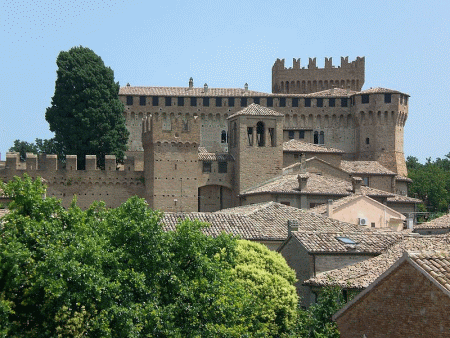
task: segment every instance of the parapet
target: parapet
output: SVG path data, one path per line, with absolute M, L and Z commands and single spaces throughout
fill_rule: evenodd
M 324 68 L 317 67 L 317 58 L 309 58 L 308 65 L 307 69 L 322 69 L 342 68 L 346 69 L 351 68 L 355 68 L 364 69 L 365 65 L 365 57 L 355 57 L 357 58 L 349 63 L 349 58 L 350 57 L 346 56 L 341 58 L 341 62 L 340 67 L 334 66 L 332 62 L 332 57 L 325 57 L 325 64 Z M 301 58 L 293 58 L 293 67 L 289 68 L 285 67 L 285 59 L 280 59 L 278 58 L 273 65 L 273 70 L 278 70 L 301 69 L 306 70 L 306 69 L 301 67 Z
M 65 171 L 77 171 L 77 155 L 66 155 L 65 167 L 58 159 L 58 156 L 54 154 L 41 154 L 37 155 L 32 153 L 26 153 L 26 162 L 20 162 L 20 154 L 17 152 L 8 152 L 6 155 L 6 161 L 4 171 L 9 172 L 23 171 L 27 172 L 44 171 L 48 172 Z M 115 155 L 105 155 L 105 171 L 117 171 L 116 157 Z M 90 171 L 99 170 L 97 167 L 97 160 L 96 155 L 86 155 L 86 167 L 85 171 Z M 134 171 L 134 157 L 129 158 L 124 158 L 124 167 L 128 171 Z

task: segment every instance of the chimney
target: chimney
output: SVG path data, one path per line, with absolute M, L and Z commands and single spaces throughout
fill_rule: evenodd
M 333 214 L 333 200 L 331 199 L 329 199 L 327 204 L 327 208 L 326 215 L 327 217 L 332 218 Z
M 192 89 L 193 87 L 193 79 L 194 78 L 190 77 L 189 82 L 189 89 Z
M 298 231 L 299 226 L 297 220 L 289 220 L 287 221 L 288 229 L 288 237 L 289 239 L 292 235 L 292 232 L 294 232 Z
M 208 86 L 206 82 L 204 85 L 204 92 L 207 93 L 208 91 Z
M 245 83 L 244 88 L 246 93 L 248 90 L 248 83 Z
M 306 187 L 309 176 L 309 174 L 307 173 L 300 173 L 302 174 L 298 174 L 297 179 L 298 177 L 299 189 L 301 191 L 303 191 Z
M 361 189 L 362 183 L 363 181 L 361 177 L 352 177 L 353 194 L 354 193 L 359 195 L 362 194 Z

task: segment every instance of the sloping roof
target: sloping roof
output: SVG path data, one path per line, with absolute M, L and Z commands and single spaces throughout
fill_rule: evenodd
M 341 169 L 342 169 L 352 174 L 367 174 L 390 175 L 394 176 L 398 174 L 386 168 L 376 161 L 346 161 L 342 160 L 341 163 Z
M 344 89 L 342 88 L 333 88 L 321 91 L 312 93 L 308 93 L 307 96 L 316 97 L 345 97 L 350 96 L 357 93 L 356 91 Z
M 414 229 L 443 229 L 450 228 L 450 214 L 446 214 L 438 218 L 436 218 L 428 222 L 420 224 L 414 226 Z
M 370 88 L 355 94 L 376 94 L 378 93 L 383 94 L 385 93 L 390 94 L 388 93 L 395 94 L 401 94 L 408 95 L 403 93 L 402 93 L 399 91 L 386 88 L 378 87 L 374 87 L 376 88 Z
M 196 87 L 192 88 L 186 87 L 141 87 L 125 86 L 120 88 L 119 95 L 136 95 L 159 96 L 208 96 L 229 97 L 237 96 L 254 97 L 268 96 L 271 94 L 248 90 L 241 88 L 208 88 L 205 93 L 204 87 Z
M 343 288 L 365 289 L 372 283 L 401 257 L 404 251 L 448 250 L 450 246 L 449 239 L 446 235 L 431 236 L 407 235 L 399 242 L 378 256 L 342 268 L 321 273 L 303 283 L 304 285 L 317 286 L 337 285 Z
M 228 153 L 211 153 L 207 151 L 205 147 L 199 147 L 198 150 L 198 159 L 201 161 L 234 161 L 234 159 L 232 155 Z
M 389 247 L 400 240 L 402 236 L 401 234 L 377 232 L 376 231 L 344 232 L 302 232 L 293 232 L 293 237 L 299 241 L 306 249 L 308 251 L 312 253 L 355 253 L 378 254 L 384 251 Z M 347 244 L 340 240 L 339 237 L 346 237 L 357 244 Z
M 342 150 L 330 147 L 327 147 L 306 142 L 294 139 L 289 140 L 283 143 L 283 151 L 288 152 L 299 152 L 322 153 L 336 153 L 340 154 L 345 152 Z
M 422 203 L 423 201 L 419 199 L 411 197 L 395 194 L 394 196 L 390 197 L 388 197 L 387 201 L 390 203 Z
M 289 174 L 282 176 L 280 176 L 263 184 L 245 191 L 240 195 L 245 195 L 268 192 L 273 193 L 320 194 L 346 196 L 352 193 L 353 186 L 351 182 L 326 175 L 320 175 L 313 173 L 309 173 L 309 177 L 305 188 L 300 192 L 297 174 Z M 394 194 L 368 187 L 362 186 L 361 189 L 362 193 L 371 197 L 377 196 L 382 197 L 389 197 L 394 196 Z
M 203 232 L 207 235 L 215 237 L 219 235 L 223 232 L 234 235 L 239 235 L 241 238 L 251 240 L 268 240 L 283 239 L 282 235 L 275 232 L 274 237 L 263 232 L 260 225 L 253 222 L 247 217 L 239 215 L 218 214 L 203 212 L 168 212 L 163 215 L 161 222 L 166 230 L 175 230 L 177 224 L 182 220 L 187 218 L 191 220 L 197 220 L 204 222 L 210 223 L 210 226 L 203 229 Z
M 450 291 L 450 255 L 449 251 L 424 251 L 420 252 L 408 252 L 408 257 L 422 269 L 427 272 L 430 276 L 444 288 L 448 291 Z
M 305 231 L 332 232 L 354 232 L 367 231 L 362 227 L 348 223 L 328 218 L 324 216 L 315 214 L 311 212 L 271 201 L 267 202 L 225 209 L 215 212 L 215 214 L 240 215 L 248 217 L 255 224 L 260 224 L 262 231 L 267 235 L 273 236 L 282 234 L 281 239 L 286 239 L 288 235 L 287 224 L 288 220 L 296 220 L 298 225 L 298 231 Z
M 230 119 L 234 117 L 243 115 L 248 116 L 276 116 L 281 117 L 285 115 L 273 110 L 259 105 L 254 103 L 252 103 L 247 107 L 229 116 L 228 119 Z
M 411 182 L 409 183 L 413 182 L 412 179 L 409 178 L 404 176 L 398 175 L 397 174 L 396 179 L 398 181 L 400 181 Z

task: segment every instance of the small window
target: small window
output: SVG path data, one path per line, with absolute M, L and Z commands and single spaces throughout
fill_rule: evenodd
M 159 104 L 159 97 L 157 96 L 153 96 L 152 99 L 152 105 L 154 106 L 158 106 Z
M 371 222 L 371 227 L 374 228 L 375 228 L 375 223 L 373 222 Z
M 195 97 L 191 97 L 190 100 L 190 106 L 197 106 L 197 98 Z
M 384 94 L 384 103 L 391 103 L 391 94 Z
M 127 96 L 126 99 L 127 105 L 133 105 L 133 96 Z
M 260 98 L 258 97 L 254 97 L 253 100 L 254 103 L 256 104 L 260 104 Z
M 368 138 L 366 138 L 366 144 L 369 145 L 370 143 L 370 139 Z
M 311 99 L 309 98 L 305 98 L 305 107 L 311 107 Z
M 218 162 L 218 173 L 227 173 L 227 162 L 225 161 L 222 161 Z
M 346 98 L 341 98 L 341 107 L 348 107 L 348 99 Z
M 241 98 L 240 103 L 241 101 L 241 107 L 247 107 L 247 98 Z
M 267 107 L 273 107 L 273 99 L 272 97 L 268 97 L 267 100 Z
M 317 107 L 323 107 L 323 98 L 318 98 L 317 101 Z
M 357 243 L 351 239 L 347 237 L 343 237 L 339 236 L 335 238 L 345 244 L 356 245 Z
M 366 104 L 369 103 L 369 95 L 367 94 L 363 94 L 361 97 L 361 102 L 362 104 Z
M 204 97 L 203 100 L 203 106 L 208 107 L 209 107 L 210 103 L 209 102 L 209 97 Z
M 279 104 L 280 102 L 280 107 L 286 107 L 286 98 L 280 98 Z
M 228 106 L 230 107 L 234 107 L 235 103 L 235 98 L 233 97 L 229 97 L 228 100 Z
M 319 142 L 319 135 L 318 131 L 315 131 L 314 134 L 314 144 L 318 144 Z
M 178 97 L 178 106 L 184 106 L 184 97 Z
M 330 98 L 329 101 L 329 107 L 335 107 L 335 98 Z
M 221 135 L 221 143 L 227 143 L 227 132 L 224 130 L 222 130 Z
M 146 104 L 146 96 L 140 96 L 140 104 L 141 106 L 145 106 Z
M 265 127 L 263 122 L 259 121 L 257 124 L 256 130 L 257 136 L 257 144 L 260 148 L 261 147 L 265 146 Z
M 253 146 L 253 127 L 249 127 L 247 128 L 248 144 L 249 146 Z
M 295 137 L 295 132 L 293 131 L 289 131 L 288 134 L 289 139 L 294 139 Z
M 363 180 L 363 185 L 367 186 L 368 188 L 369 184 L 369 177 L 364 177 L 362 178 Z
M 286 201 L 280 201 L 280 204 L 288 206 L 290 206 L 290 202 Z
M 165 97 L 165 106 L 171 106 L 171 104 L 172 98 L 170 97 Z
M 300 130 L 299 133 L 299 139 L 304 139 L 305 137 L 305 131 L 304 130 Z
M 275 128 L 268 128 L 269 135 L 270 139 L 270 143 L 272 147 L 275 147 L 276 146 L 275 133 Z
M 222 107 L 222 98 L 220 97 L 216 97 L 215 102 L 216 100 L 216 107 Z
M 211 162 L 203 162 L 203 173 L 211 173 Z
M 298 98 L 293 98 L 292 101 L 292 107 L 298 107 Z

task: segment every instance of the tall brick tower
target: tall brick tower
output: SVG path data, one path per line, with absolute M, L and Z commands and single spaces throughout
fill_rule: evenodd
M 198 211 L 198 148 L 200 140 L 200 123 L 197 117 L 177 115 L 155 114 L 143 119 L 143 132 L 142 136 L 144 152 L 144 172 L 146 191 L 146 198 L 151 208 L 169 211 Z
M 249 188 L 281 174 L 283 163 L 283 129 L 284 115 L 273 110 L 261 106 L 257 104 L 251 104 L 250 106 L 228 117 L 229 129 L 230 134 L 229 141 L 229 151 L 235 160 L 235 187 L 234 196 Z
M 403 149 L 404 136 L 404 128 L 408 113 L 408 95 L 402 93 L 397 91 L 383 88 L 375 88 L 366 90 L 356 94 L 352 98 L 353 102 L 352 107 L 352 111 L 355 117 L 356 124 L 355 129 L 356 137 L 355 141 L 356 145 L 355 160 L 375 160 L 387 168 L 403 176 L 407 176 L 407 171 Z

